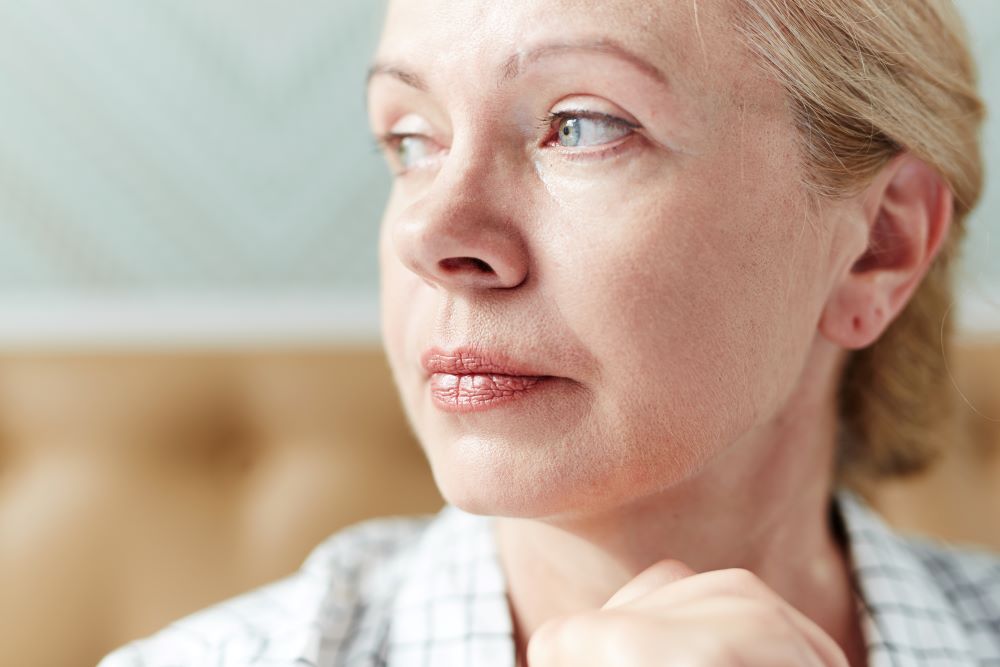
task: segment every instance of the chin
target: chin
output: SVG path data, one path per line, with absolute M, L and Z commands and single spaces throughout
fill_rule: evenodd
M 472 514 L 495 516 L 514 516 L 521 517 L 536 516 L 542 508 L 525 485 L 516 482 L 518 475 L 514 474 L 510 466 L 479 462 L 473 464 L 451 460 L 446 461 L 436 460 L 432 457 L 431 464 L 436 484 L 443 498 L 450 504 Z
M 574 488 L 564 480 L 556 480 L 522 466 L 512 465 L 509 460 L 500 461 L 436 460 L 432 456 L 431 465 L 438 488 L 448 503 L 472 514 L 521 518 L 538 518 L 564 513 L 573 504 Z
M 438 483 L 442 495 L 448 503 L 466 512 L 479 515 L 529 519 L 538 519 L 562 515 L 574 510 L 566 495 L 559 494 L 513 493 L 509 486 L 495 483 L 477 484 L 469 484 L 463 481 L 451 483 L 446 479 Z
M 522 461 L 514 463 L 508 455 L 501 460 L 462 461 L 454 458 L 431 460 L 431 465 L 437 485 L 444 499 L 450 504 L 472 514 L 529 519 L 549 519 L 605 512 L 624 506 L 677 481 L 678 471 L 674 470 L 655 479 L 638 479 L 636 475 L 623 476 L 620 469 L 607 469 L 600 474 L 600 468 L 576 462 L 565 462 L 561 465 L 553 461 Z

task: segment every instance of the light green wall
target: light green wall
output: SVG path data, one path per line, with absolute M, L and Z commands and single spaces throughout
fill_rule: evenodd
M 965 285 L 982 298 L 994 301 L 1000 314 L 1000 0 L 959 0 L 959 5 L 966 17 L 973 46 L 979 62 L 981 91 L 989 107 L 991 116 L 984 133 L 984 144 L 987 161 L 987 186 L 981 205 L 970 222 L 971 234 L 966 247 Z
M 386 172 L 366 131 L 363 89 L 366 66 L 377 35 L 376 3 L 368 0 L 168 0 L 61 0 L 57 2 L 0 1 L 0 290 L 88 290 L 126 287 L 147 290 L 358 288 L 374 286 L 377 221 L 387 188 Z

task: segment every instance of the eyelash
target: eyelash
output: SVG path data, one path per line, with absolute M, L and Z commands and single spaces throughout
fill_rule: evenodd
M 548 132 L 542 143 L 543 146 L 558 147 L 553 141 L 558 124 L 568 119 L 579 118 L 601 121 L 636 132 L 642 129 L 641 125 L 612 115 L 599 112 L 567 110 L 548 114 L 539 120 L 539 129 Z M 624 145 L 634 135 L 630 134 L 604 147 L 598 147 L 588 150 L 575 150 L 564 147 L 560 154 L 571 160 L 600 159 L 621 151 Z M 375 137 L 376 152 L 395 156 L 405 139 L 413 137 L 429 138 L 418 133 L 395 133 L 389 132 Z M 391 158 L 396 176 L 400 176 L 410 171 L 395 165 Z
M 418 134 L 396 133 L 386 133 L 374 137 L 375 146 L 374 147 L 375 152 L 392 151 L 398 150 L 400 143 L 408 137 L 423 136 Z

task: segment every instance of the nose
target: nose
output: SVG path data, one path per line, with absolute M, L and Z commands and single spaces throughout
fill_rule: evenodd
M 405 209 L 392 225 L 392 239 L 397 255 L 407 268 L 435 287 L 451 291 L 475 289 L 500 289 L 517 287 L 527 279 L 529 259 L 523 231 L 516 222 L 514 193 L 490 184 L 489 175 L 480 170 L 467 169 L 460 173 L 440 172 L 422 195 Z

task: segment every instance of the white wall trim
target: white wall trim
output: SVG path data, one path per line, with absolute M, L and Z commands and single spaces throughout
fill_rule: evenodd
M 61 347 L 78 348 L 337 345 L 348 344 L 377 345 L 380 339 L 378 295 L 320 291 L 291 293 L 189 293 L 93 295 L 0 294 L 0 351 Z M 1000 292 L 995 300 L 979 296 L 967 296 L 960 301 L 952 314 L 963 337 L 1000 337 Z
M 187 293 L 95 295 L 74 295 L 0 294 L 0 345 L 1 349 L 68 347 L 74 348 L 264 346 L 346 344 L 379 344 L 378 295 L 336 292 L 243 293 Z

